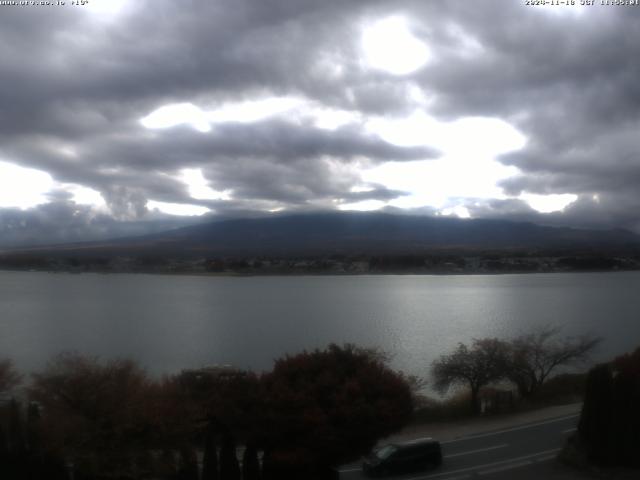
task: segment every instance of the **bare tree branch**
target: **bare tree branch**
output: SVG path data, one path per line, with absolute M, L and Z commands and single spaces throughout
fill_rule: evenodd
M 506 368 L 506 377 L 515 383 L 521 396 L 526 397 L 531 397 L 558 367 L 573 365 L 586 361 L 591 353 L 600 342 L 600 338 L 590 335 L 575 337 L 568 336 L 560 339 L 556 338 L 562 330 L 558 327 L 546 326 L 532 333 L 521 336 L 509 342 L 509 353 Z
M 478 396 L 480 388 L 494 381 L 499 380 L 504 377 L 504 370 L 507 348 L 504 342 L 497 339 L 474 339 L 471 348 L 461 343 L 452 354 L 442 356 L 432 364 L 432 375 L 434 379 L 434 386 L 439 392 L 444 393 L 453 385 L 465 385 L 470 388 L 472 408 L 475 412 L 479 410 Z

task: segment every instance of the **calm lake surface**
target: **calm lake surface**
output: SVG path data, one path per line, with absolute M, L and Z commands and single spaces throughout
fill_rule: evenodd
M 257 370 L 270 370 L 275 357 L 336 343 L 352 342 L 362 346 L 377 346 L 393 354 L 392 366 L 414 374 L 425 375 L 432 360 L 454 348 L 457 343 L 488 336 L 510 337 L 546 324 L 561 325 L 565 334 L 594 333 L 605 337 L 595 359 L 605 359 L 640 346 L 640 272 L 606 273 L 450 276 L 394 276 L 220 277 L 174 276 L 128 274 L 60 274 L 21 272 L 0 272 L 0 357 L 11 357 L 24 372 L 40 369 L 53 354 L 70 349 L 107 358 L 132 357 L 153 373 L 165 373 L 212 364 L 229 364 Z

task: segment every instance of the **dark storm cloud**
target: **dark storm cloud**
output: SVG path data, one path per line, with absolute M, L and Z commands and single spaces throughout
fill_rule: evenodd
M 580 197 L 561 212 L 541 213 L 533 209 L 523 201 L 518 199 L 478 201 L 480 200 L 469 201 L 466 206 L 471 216 L 478 218 L 490 218 L 515 221 L 523 221 L 552 226 L 570 226 L 578 228 L 598 229 L 607 228 L 612 229 L 623 228 L 636 231 L 640 230 L 640 222 L 636 213 L 640 207 L 640 201 L 635 197 L 604 194 L 596 197 L 584 196 Z
M 4 152 L 11 159 L 27 159 L 30 166 L 55 173 L 57 180 L 85 185 L 100 191 L 119 218 L 128 211 L 134 219 L 143 214 L 145 197 L 170 202 L 200 203 L 190 197 L 186 187 L 178 178 L 178 171 L 183 168 L 203 168 L 215 189 L 235 191 L 232 197 L 286 201 L 293 195 L 298 202 L 317 198 L 313 194 L 338 195 L 359 181 L 357 177 L 336 176 L 327 157 L 343 164 L 365 157 L 368 161 L 407 160 L 434 157 L 435 151 L 427 148 L 398 148 L 372 137 L 366 137 L 356 130 L 349 128 L 328 131 L 272 120 L 251 125 L 235 124 L 216 126 L 212 132 L 204 134 L 186 126 L 148 135 L 137 125 L 140 134 L 119 134 L 98 136 L 86 147 L 79 150 L 76 158 L 60 152 L 60 145 L 46 137 L 26 137 L 5 147 Z
M 331 131 L 317 129 L 304 125 L 296 125 L 278 120 L 272 120 L 247 125 L 238 123 L 215 126 L 212 131 L 204 134 L 186 126 L 159 132 L 154 136 L 130 135 L 125 138 L 115 139 L 107 137 L 95 140 L 94 145 L 98 147 L 100 157 L 106 157 L 103 162 L 133 166 L 164 168 L 176 168 L 189 163 L 202 163 L 222 158 L 268 158 L 275 163 L 290 163 L 300 159 L 309 159 L 327 156 L 349 161 L 358 157 L 365 157 L 374 161 L 393 160 L 413 160 L 434 157 L 437 152 L 428 148 L 399 148 L 372 137 L 365 137 L 356 129 L 345 128 Z
M 208 112 L 228 103 L 273 96 L 294 96 L 319 105 L 366 115 L 402 116 L 417 108 L 408 87 L 418 87 L 429 99 L 427 112 L 445 121 L 467 116 L 500 117 L 520 130 L 529 139 L 525 149 L 502 157 L 501 162 L 519 167 L 521 174 L 502 183 L 507 195 L 573 193 L 580 199 L 560 214 L 539 215 L 520 200 L 484 201 L 469 210 L 476 216 L 497 216 L 586 225 L 638 227 L 640 149 L 635 139 L 640 122 L 639 8 L 594 7 L 581 15 L 544 12 L 510 0 L 484 0 L 480 6 L 461 0 L 423 2 L 413 1 L 218 0 L 214 2 L 151 0 L 131 2 L 123 15 L 102 21 L 78 8 L 0 8 L 0 159 L 49 172 L 57 182 L 80 184 L 100 191 L 116 219 L 148 218 L 147 200 L 205 205 L 222 216 L 275 209 L 331 208 L 333 201 L 390 200 L 406 193 L 361 183 L 354 166 L 436 157 L 438 152 L 419 148 L 398 148 L 366 133 L 358 123 L 331 131 L 316 128 L 311 121 L 282 115 L 252 123 L 214 124 L 211 132 L 201 133 L 186 125 L 149 132 L 138 121 L 164 104 L 190 102 Z M 434 60 L 415 73 L 402 78 L 362 67 L 358 41 L 362 25 L 391 14 L 405 14 L 413 32 L 430 47 Z M 194 200 L 179 175 L 182 168 L 200 168 L 215 190 L 230 192 L 230 200 Z M 54 198 L 52 205 L 70 206 L 70 199 Z M 47 212 L 45 205 L 23 215 Z
M 0 209 L 0 247 L 33 246 L 47 244 L 104 239 L 110 237 L 124 237 L 159 232 L 191 224 L 197 221 L 192 218 L 171 216 L 154 213 L 145 221 L 119 221 L 110 215 L 96 213 L 86 206 L 78 205 L 61 195 L 55 195 L 63 198 L 26 210 L 8 208 Z
M 216 179 L 217 184 L 235 186 L 233 195 L 245 199 L 264 199 L 297 205 L 320 200 L 325 205 L 329 205 L 332 198 L 340 198 L 350 201 L 371 200 L 387 200 L 407 193 L 378 186 L 359 192 L 351 192 L 350 187 L 359 182 L 359 178 L 352 170 L 341 168 L 339 164 L 331 161 L 319 162 L 315 159 L 304 159 L 290 163 L 277 163 L 264 159 L 255 159 L 239 158 L 232 164 L 222 162 L 206 170 L 207 177 Z
M 1 57 L 5 83 L 16 87 L 0 91 L 0 152 L 2 159 L 48 172 L 58 181 L 87 186 L 100 191 L 116 219 L 144 217 L 146 200 L 207 205 L 219 211 L 260 208 L 272 201 L 303 205 L 309 203 L 327 204 L 332 198 L 353 198 L 349 188 L 358 183 L 356 176 L 337 176 L 325 157 L 347 164 L 361 157 L 370 162 L 434 157 L 433 150 L 399 148 L 365 135 L 355 127 L 328 132 L 303 123 L 288 123 L 276 118 L 255 124 L 219 125 L 207 136 L 184 126 L 149 134 L 138 120 L 165 103 L 189 101 L 211 110 L 224 102 L 269 95 L 297 95 L 329 105 L 386 110 L 402 102 L 404 90 L 385 78 L 365 78 L 357 65 L 352 39 L 354 15 L 379 2 L 312 2 L 153 2 L 137 2 L 117 21 L 96 22 L 83 12 L 57 9 L 53 17 L 36 10 L 15 9 L 0 19 L 6 54 Z M 192 199 L 178 175 L 181 168 L 203 168 L 215 188 L 234 191 L 231 203 Z M 401 192 L 378 188 L 358 198 L 389 198 Z M 330 77 L 333 61 L 342 64 L 345 76 L 338 81 Z M 20 49 L 28 49 L 30 55 L 17 54 Z M 344 82 L 353 86 L 348 96 Z M 68 146 L 76 153 L 68 155 Z

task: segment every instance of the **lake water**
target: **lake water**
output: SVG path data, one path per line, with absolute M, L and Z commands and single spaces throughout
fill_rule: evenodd
M 414 374 L 425 375 L 432 360 L 474 337 L 510 337 L 543 325 L 561 325 L 565 334 L 594 333 L 605 337 L 595 359 L 605 359 L 640 346 L 640 272 L 608 273 L 450 276 L 388 276 L 214 277 L 117 274 L 58 274 L 23 272 L 0 272 L 0 357 L 10 356 L 23 371 L 39 370 L 52 355 L 68 349 L 109 358 L 122 356 L 135 358 L 152 373 L 176 372 L 180 369 L 215 364 L 229 364 L 257 370 L 270 370 L 274 359 L 284 354 L 325 346 L 331 342 L 380 347 L 393 355 L 392 366 Z

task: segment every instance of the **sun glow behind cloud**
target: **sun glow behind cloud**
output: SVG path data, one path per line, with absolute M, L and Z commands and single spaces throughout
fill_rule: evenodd
M 500 181 L 517 174 L 519 169 L 504 165 L 496 160 L 497 155 L 522 148 L 526 143 L 526 138 L 520 132 L 504 121 L 495 118 L 469 117 L 450 122 L 440 122 L 419 110 L 406 118 L 392 119 L 383 117 L 372 119 L 365 125 L 368 131 L 395 145 L 408 147 L 417 146 L 431 146 L 441 151 L 443 156 L 434 160 L 421 160 L 406 162 L 387 162 L 362 172 L 362 177 L 365 182 L 381 184 L 391 189 L 406 191 L 410 194 L 389 201 L 386 205 L 402 208 L 415 208 L 427 206 L 442 210 L 442 214 L 454 214 L 465 217 L 469 215 L 468 211 L 456 203 L 461 198 L 489 199 L 506 197 L 498 185 Z
M 106 207 L 105 201 L 100 192 L 94 189 L 80 185 L 74 184 L 66 184 L 61 187 L 72 194 L 72 201 L 77 204 L 98 207 Z
M 518 198 L 524 201 L 535 210 L 541 213 L 549 213 L 561 211 L 578 199 L 578 196 L 574 194 L 551 194 L 543 195 L 539 194 L 523 193 Z
M 185 204 L 164 202 L 149 200 L 146 205 L 149 210 L 156 210 L 170 215 L 183 216 L 199 216 L 204 214 L 210 212 L 210 209 L 206 207 L 198 205 Z
M 406 118 L 396 118 L 378 117 L 370 119 L 366 124 L 366 129 L 371 133 L 379 136 L 386 141 L 395 145 L 407 147 L 418 146 L 431 146 L 448 153 L 457 153 L 472 157 L 483 155 L 496 155 L 520 149 L 526 144 L 526 137 L 516 129 L 506 122 L 497 118 L 485 117 L 466 117 L 450 122 L 441 122 L 428 115 L 422 110 L 416 110 Z
M 200 200 L 230 200 L 230 190 L 221 191 L 217 191 L 211 188 L 208 181 L 204 176 L 201 169 L 194 168 L 192 169 L 183 169 L 181 172 L 181 180 L 187 185 L 190 196 L 195 199 Z
M 307 114 L 312 118 L 313 123 L 316 128 L 327 130 L 334 130 L 349 124 L 357 123 L 361 121 L 361 116 L 358 114 L 350 111 L 327 108 L 312 108 L 307 110 Z
M 3 207 L 15 207 L 23 209 L 30 208 L 48 202 L 49 200 L 46 195 L 54 186 L 54 182 L 52 178 L 48 173 L 41 171 L 22 167 L 9 163 L 0 161 L 0 205 Z
M 466 207 L 459 205 L 457 206 L 441 210 L 440 213 L 446 216 L 456 216 L 459 218 L 471 218 L 470 212 Z
M 146 128 L 155 130 L 172 128 L 182 125 L 188 125 L 200 132 L 205 133 L 210 132 L 217 124 L 236 123 L 250 124 L 278 117 L 290 122 L 299 122 L 307 121 L 315 127 L 320 129 L 331 130 L 353 123 L 358 123 L 362 121 L 361 115 L 356 112 L 326 107 L 308 99 L 295 97 L 264 97 L 238 102 L 228 102 L 210 110 L 206 110 L 189 102 L 164 105 L 156 109 L 144 117 L 140 119 L 140 124 Z
M 188 124 L 197 130 L 204 133 L 210 131 L 211 127 L 208 119 L 205 113 L 198 107 L 191 103 L 181 103 L 162 106 L 155 110 L 145 117 L 140 120 L 141 125 L 149 129 L 164 129 L 173 127 L 184 124 Z
M 304 100 L 293 97 L 268 97 L 247 101 L 226 103 L 211 110 L 205 110 L 189 102 L 165 105 L 158 108 L 139 121 L 147 129 L 164 129 L 186 124 L 203 133 L 211 131 L 213 125 L 223 123 L 253 123 L 286 113 L 304 104 Z
M 364 200 L 364 201 L 349 203 L 343 203 L 338 205 L 338 209 L 344 211 L 373 211 L 378 210 L 386 206 L 388 203 L 378 200 Z
M 483 158 L 469 159 L 465 157 L 445 156 L 439 159 L 407 162 L 389 162 L 362 172 L 363 179 L 368 182 L 380 184 L 392 189 L 409 192 L 409 194 L 389 201 L 388 205 L 403 208 L 416 208 L 426 206 L 441 209 L 450 207 L 450 199 L 467 198 L 505 198 L 502 189 L 496 185 L 501 180 L 514 175 L 518 170 L 514 167 L 507 167 L 494 160 Z
M 86 205 L 94 207 L 105 207 L 106 203 L 100 192 L 92 188 L 76 184 L 56 182 L 48 173 L 39 170 L 22 167 L 11 163 L 0 161 L 0 206 L 26 209 L 51 202 L 50 192 L 69 192 L 71 201 L 79 205 Z
M 405 119 L 376 118 L 365 124 L 368 130 L 395 145 L 410 147 L 424 145 L 435 147 L 443 152 L 442 156 L 435 160 L 404 162 L 388 162 L 362 172 L 363 181 L 381 184 L 389 188 L 409 192 L 409 194 L 390 201 L 383 205 L 401 208 L 417 208 L 427 206 L 438 209 L 443 214 L 467 218 L 471 215 L 461 202 L 465 199 L 510 199 L 498 185 L 501 181 L 521 173 L 518 168 L 500 163 L 497 156 L 521 149 L 526 145 L 526 137 L 511 125 L 497 118 L 473 117 L 462 118 L 452 122 L 440 122 L 421 111 L 417 111 Z M 544 195 L 525 193 L 518 197 L 540 213 L 549 213 L 563 210 L 577 199 L 577 195 L 568 193 Z M 360 205 L 348 205 L 355 208 Z
M 423 67 L 431 57 L 430 48 L 412 34 L 405 18 L 398 16 L 392 16 L 379 21 L 365 28 L 362 37 L 362 48 L 366 65 L 381 70 L 400 76 L 409 74 Z
M 305 100 L 295 97 L 266 97 L 247 101 L 226 103 L 214 110 L 207 112 L 206 116 L 209 121 L 213 123 L 224 123 L 228 122 L 247 123 L 251 123 L 263 120 L 275 116 L 282 115 L 305 104 Z

